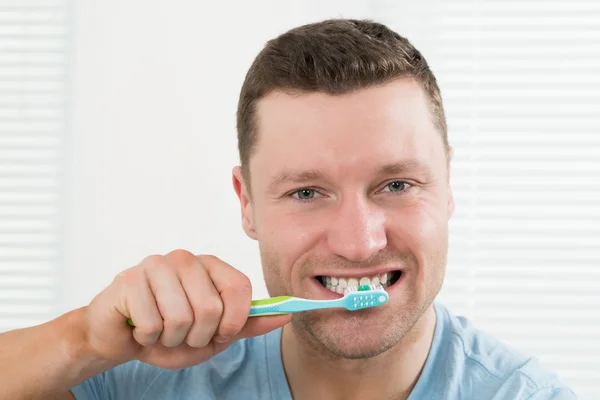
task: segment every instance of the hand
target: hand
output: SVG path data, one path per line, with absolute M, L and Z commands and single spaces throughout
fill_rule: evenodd
M 245 275 L 214 256 L 196 256 L 184 250 L 176 250 L 164 256 L 149 256 L 138 265 L 120 273 L 108 287 L 95 297 L 87 308 L 85 318 L 87 343 L 100 358 L 120 363 L 135 359 L 164 368 L 183 368 L 200 363 L 224 350 L 237 339 L 261 335 L 288 323 L 291 319 L 290 315 L 248 318 L 252 295 L 251 282 Z M 128 317 L 132 319 L 135 327 L 126 324 Z

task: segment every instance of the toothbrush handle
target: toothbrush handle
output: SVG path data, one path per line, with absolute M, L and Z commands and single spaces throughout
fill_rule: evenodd
M 289 313 L 306 311 L 320 309 L 342 307 L 341 301 L 337 300 L 312 300 L 300 298 L 294 298 L 288 302 L 281 304 L 281 310 L 284 312 Z
M 262 305 L 253 305 L 250 310 L 249 317 L 264 315 L 275 315 L 306 311 L 327 308 L 343 307 L 341 299 L 335 300 L 313 300 L 291 297 L 279 302 Z
M 344 306 L 344 298 L 332 300 L 314 300 L 299 298 L 288 296 L 282 296 L 269 299 L 252 301 L 252 303 L 248 317 L 261 316 L 276 315 L 293 313 L 319 309 L 332 308 L 348 308 Z M 135 326 L 132 320 L 128 318 L 127 323 L 132 326 L 135 327 Z

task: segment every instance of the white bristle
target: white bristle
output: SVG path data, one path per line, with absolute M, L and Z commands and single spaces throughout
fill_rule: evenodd
M 345 294 L 353 293 L 354 292 L 358 292 L 358 286 L 356 286 L 352 285 L 345 288 L 343 292 Z M 378 285 L 370 285 L 370 286 L 369 290 L 376 291 L 385 291 L 385 288 L 380 284 Z
M 347 286 L 344 291 L 345 294 L 351 293 L 354 292 L 355 292 L 359 289 L 355 286 Z

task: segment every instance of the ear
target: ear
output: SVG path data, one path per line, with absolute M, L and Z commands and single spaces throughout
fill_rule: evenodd
M 232 171 L 232 180 L 235 191 L 239 199 L 241 208 L 242 224 L 244 230 L 249 237 L 257 241 L 258 236 L 255 228 L 252 204 L 244 179 L 242 175 L 242 170 L 240 166 L 235 166 Z
M 447 206 L 448 212 L 448 220 L 453 216 L 455 209 L 455 203 L 453 198 L 453 194 L 450 180 L 451 172 L 451 163 L 454 153 L 454 149 L 449 146 L 448 151 L 447 172 L 448 170 L 448 180 L 447 185 L 448 189 L 448 202 Z

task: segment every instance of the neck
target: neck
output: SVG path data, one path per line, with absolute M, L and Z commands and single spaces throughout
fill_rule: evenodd
M 418 379 L 428 356 L 434 333 L 436 317 L 432 304 L 399 343 L 387 351 L 373 358 L 356 360 L 334 358 L 310 345 L 296 329 L 293 324 L 286 325 L 283 330 L 282 343 L 282 356 L 284 367 L 292 395 L 295 400 L 313 399 L 317 398 L 338 399 L 358 398 L 363 399 L 407 399 Z

